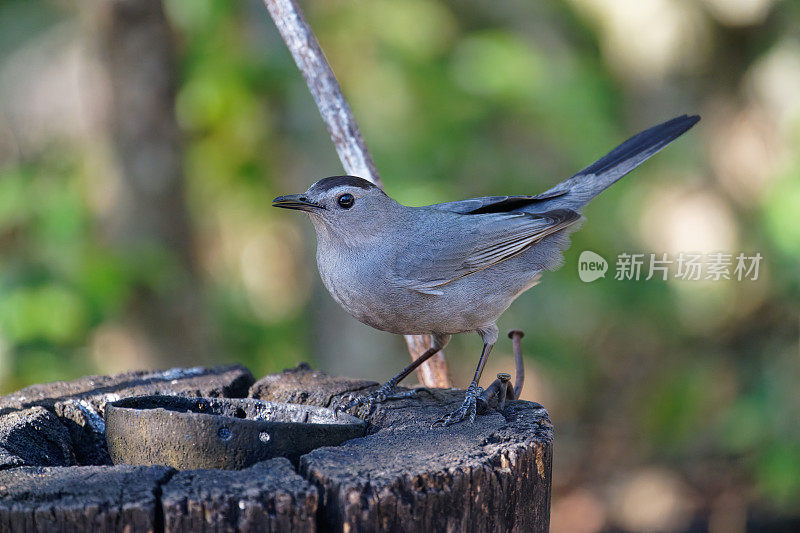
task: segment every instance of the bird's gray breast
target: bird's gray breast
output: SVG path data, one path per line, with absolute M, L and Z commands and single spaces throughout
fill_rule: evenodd
M 398 323 L 397 311 L 402 299 L 397 288 L 387 282 L 386 260 L 379 250 L 357 249 L 346 247 L 326 246 L 320 243 L 317 252 L 317 261 L 320 275 L 324 285 L 336 302 L 340 304 L 344 310 L 360 321 L 375 328 L 396 333 L 403 333 L 403 327 Z

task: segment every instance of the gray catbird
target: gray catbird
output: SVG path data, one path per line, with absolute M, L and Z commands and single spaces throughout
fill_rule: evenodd
M 484 344 L 479 364 L 461 407 L 438 421 L 447 425 L 475 416 L 480 377 L 488 356 L 499 335 L 496 320 L 520 294 L 536 284 L 544 271 L 557 269 L 563 261 L 562 252 L 569 244 L 569 234 L 578 228 L 582 209 L 590 200 L 692 127 L 700 117 L 683 115 L 639 133 L 569 179 L 537 196 L 496 196 L 475 198 L 421 207 L 408 207 L 397 203 L 372 183 L 355 176 L 328 177 L 315 183 L 305 193 L 277 197 L 272 206 L 307 211 L 317 233 L 317 264 L 324 284 L 335 300 L 351 315 L 374 328 L 398 334 L 429 334 L 432 340 L 430 349 L 372 394 L 354 399 L 349 405 L 386 401 L 400 381 L 447 344 L 453 334 L 474 331 L 481 336 Z

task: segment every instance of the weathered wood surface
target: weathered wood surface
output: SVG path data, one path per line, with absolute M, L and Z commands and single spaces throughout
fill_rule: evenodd
M 416 398 L 393 401 L 380 405 L 368 416 L 364 405 L 354 413 L 368 420 L 371 434 L 336 447 L 317 449 L 300 459 L 300 473 L 320 488 L 322 505 L 321 519 L 325 527 L 353 531 L 546 531 L 549 524 L 550 494 L 553 434 L 547 411 L 540 404 L 518 401 L 507 402 L 502 412 L 494 411 L 479 417 L 475 423 L 463 423 L 445 428 L 431 428 L 431 424 L 443 415 L 454 410 L 463 400 L 463 391 L 434 389 L 430 392 L 420 391 Z M 368 392 L 364 382 L 331 377 L 303 366 L 278 375 L 268 376 L 251 387 L 251 396 L 266 400 L 302 402 L 328 406 L 349 387 Z
M 164 532 L 237 531 L 312 531 L 316 529 L 316 517 L 318 509 L 318 493 L 315 487 L 298 475 L 288 459 L 280 458 L 259 463 L 241 471 L 199 470 L 178 472 L 162 488 L 161 501 L 163 506 Z
M 0 531 L 17 533 L 38 532 L 106 532 L 121 531 L 126 528 L 131 531 L 154 531 L 157 521 L 158 498 L 156 488 L 168 478 L 171 472 L 167 467 L 99 466 L 85 467 L 24 467 L 0 472 Z
M 241 471 L 201 470 L 179 472 L 160 466 L 26 467 L 0 472 L 0 531 L 18 532 L 63 531 L 85 532 L 140 531 L 189 532 L 218 531 L 310 531 L 315 529 L 318 500 L 316 488 L 298 475 L 288 460 L 282 458 L 263 462 Z
M 71 438 L 70 446 L 78 465 L 110 465 L 111 461 L 105 448 L 104 425 L 103 421 L 105 404 L 125 397 L 155 394 L 180 395 L 207 397 L 243 397 L 254 380 L 250 371 L 238 365 L 228 367 L 208 368 L 201 367 L 173 369 L 159 372 L 145 371 L 130 372 L 113 376 L 89 376 L 70 382 L 56 382 L 32 386 L 0 398 L 0 416 L 27 408 L 40 407 L 55 415 L 67 429 Z M 0 450 L 7 449 L 6 442 L 0 438 Z M 0 429 L 6 426 L 6 420 L 0 417 Z M 57 466 L 63 463 L 45 463 L 41 466 Z M 2 451 L 0 451 L 0 468 L 3 467 Z M 26 438 L 33 438 L 36 434 L 28 433 Z
M 35 386 L 0 399 L 0 459 L 0 510 L 0 531 L 235 531 L 317 531 L 546 531 L 548 526 L 553 433 L 547 413 L 538 403 L 509 401 L 500 412 L 491 410 L 474 424 L 462 423 L 446 428 L 430 428 L 432 422 L 462 401 L 463 391 L 442 390 L 420 391 L 416 397 L 381 404 L 370 414 L 355 412 L 369 420 L 369 434 L 336 447 L 320 448 L 302 457 L 297 468 L 284 459 L 269 460 L 242 471 L 199 470 L 178 472 L 166 467 L 84 466 L 81 458 L 107 458 L 104 444 L 69 430 L 74 421 L 59 414 L 57 404 L 72 401 L 101 413 L 106 401 L 133 394 L 162 393 L 221 396 L 244 396 L 253 378 L 241 366 L 218 369 L 179 369 L 158 373 L 134 373 L 111 377 L 92 377 L 74 382 Z M 329 406 L 346 393 L 368 391 L 377 383 L 330 376 L 304 366 L 264 377 L 249 388 L 249 395 L 266 400 Z
M 55 414 L 42 407 L 35 407 L 15 411 L 3 416 L 0 425 L 0 470 L 8 468 L 30 465 L 44 465 L 71 466 L 76 464 L 73 448 L 69 432 Z

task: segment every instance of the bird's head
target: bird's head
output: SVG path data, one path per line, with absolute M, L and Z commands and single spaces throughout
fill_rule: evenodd
M 318 232 L 332 233 L 345 238 L 361 235 L 367 236 L 376 234 L 375 229 L 380 223 L 398 204 L 384 193 L 381 189 L 365 179 L 352 176 L 335 176 L 322 179 L 313 184 L 305 193 L 281 196 L 274 199 L 272 205 L 276 207 L 299 210 L 308 213 Z

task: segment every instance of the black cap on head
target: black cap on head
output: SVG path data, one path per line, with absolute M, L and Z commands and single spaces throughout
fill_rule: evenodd
M 315 183 L 312 188 L 316 191 L 324 192 L 339 186 L 348 186 L 366 189 L 377 188 L 374 184 L 362 178 L 348 175 L 342 176 L 335 176 L 322 179 Z

